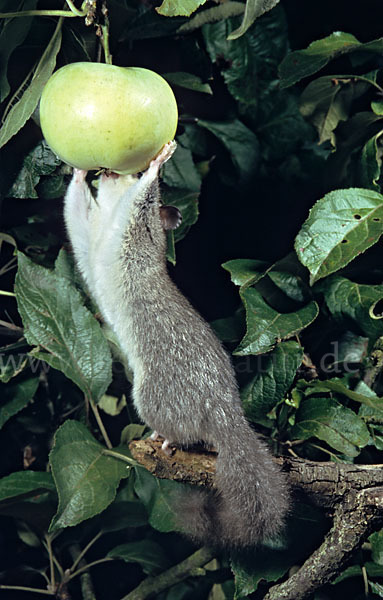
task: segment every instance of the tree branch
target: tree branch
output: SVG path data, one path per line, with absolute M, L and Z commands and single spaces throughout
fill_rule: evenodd
M 287 457 L 274 459 L 286 473 L 291 486 L 296 492 L 303 493 L 313 503 L 334 513 L 333 524 L 320 547 L 312 554 L 297 572 L 281 584 L 273 586 L 263 600 L 304 600 L 318 588 L 334 579 L 340 572 L 354 552 L 371 532 L 383 524 L 383 472 L 382 465 L 359 465 L 325 462 L 317 462 Z M 131 442 L 130 449 L 134 458 L 157 477 L 213 487 L 216 455 L 214 452 L 183 451 L 177 448 L 170 457 L 161 450 L 161 442 L 148 439 Z M 139 596 L 129 595 L 122 600 L 135 600 Z
M 142 582 L 137 588 L 120 600 L 145 600 L 146 598 L 155 597 L 161 592 L 191 576 L 200 576 L 206 574 L 204 566 L 214 558 L 216 552 L 210 548 L 204 546 L 198 550 L 186 559 L 158 576 L 153 577 L 149 577 Z
M 273 586 L 265 596 L 263 600 L 303 600 L 313 593 L 318 588 L 331 581 L 342 569 L 370 532 L 381 525 L 383 521 L 383 487 L 360 491 L 356 493 L 352 491 L 346 495 L 344 500 L 336 509 L 332 527 L 321 545 L 307 560 L 298 571 L 287 580 L 281 584 Z

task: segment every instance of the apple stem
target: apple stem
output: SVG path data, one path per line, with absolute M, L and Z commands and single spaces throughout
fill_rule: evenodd
M 102 44 L 104 52 L 105 63 L 112 64 L 112 56 L 110 52 L 109 43 L 109 25 L 108 10 L 106 4 L 106 0 L 104 0 L 102 7 L 102 11 L 104 18 L 104 23 L 101 27 L 102 35 L 101 40 L 102 38 Z
M 103 25 L 101 26 L 102 32 L 102 43 L 104 51 L 105 63 L 110 64 L 112 64 L 112 55 L 110 54 L 109 45 L 109 29 L 107 25 Z

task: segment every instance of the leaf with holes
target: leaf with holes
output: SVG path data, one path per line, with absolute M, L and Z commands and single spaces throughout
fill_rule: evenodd
M 49 457 L 51 467 L 59 498 L 59 503 L 57 512 L 51 523 L 50 530 L 55 531 L 61 528 L 75 525 L 103 511 L 115 498 L 117 487 L 121 479 L 127 477 L 130 472 L 129 466 L 124 462 L 104 454 L 104 447 L 96 441 L 85 426 L 78 422 L 68 420 L 56 432 L 54 444 Z
M 309 269 L 311 284 L 345 266 L 356 257 L 378 241 L 383 231 L 382 227 L 383 217 L 383 196 L 377 192 L 360 188 L 350 188 L 331 192 L 318 201 L 310 211 L 309 216 L 299 232 L 295 241 L 295 249 L 301 263 Z
M 360 453 L 360 449 L 367 445 L 370 439 L 370 435 L 366 424 L 351 410 L 333 399 L 325 398 L 308 398 L 302 402 L 296 416 L 296 422 L 292 430 L 292 439 L 306 440 L 315 437 L 327 443 L 328 445 L 347 456 L 356 457 Z
M 319 310 L 316 302 L 311 302 L 302 308 L 294 312 L 286 313 L 279 313 L 267 304 L 260 293 L 253 288 L 249 288 L 241 290 L 241 297 L 246 310 L 246 316 L 247 330 L 246 334 L 234 352 L 235 355 L 239 355 L 258 354 L 272 350 L 276 343 L 286 339 L 295 335 L 314 321 L 318 314 Z
M 59 275 L 57 271 L 44 268 L 34 263 L 24 255 L 18 253 L 18 271 L 15 284 L 15 289 L 19 312 L 23 320 L 25 337 L 30 344 L 38 346 L 44 350 L 33 353 L 36 358 L 43 360 L 53 367 L 61 371 L 79 386 L 86 396 L 97 402 L 105 392 L 111 380 L 111 356 L 109 346 L 98 322 L 84 304 L 82 296 L 66 277 Z
M 328 309 L 335 319 L 343 325 L 353 329 L 356 333 L 361 334 L 369 338 L 370 345 L 374 343 L 377 338 L 383 335 L 383 317 L 375 311 L 377 303 L 383 300 L 383 285 L 371 285 L 359 284 L 339 276 L 333 276 L 318 284 L 318 291 L 322 291 Z

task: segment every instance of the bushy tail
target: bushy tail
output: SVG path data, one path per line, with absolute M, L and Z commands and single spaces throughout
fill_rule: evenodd
M 200 489 L 191 490 L 180 500 L 177 512 L 182 520 L 181 528 L 198 543 L 237 548 L 254 545 L 269 538 L 273 538 L 282 530 L 289 505 L 289 493 L 285 477 L 274 463 L 268 450 L 244 419 L 236 427 L 229 439 L 222 439 L 215 442 L 218 453 L 215 482 L 216 491 L 212 492 Z

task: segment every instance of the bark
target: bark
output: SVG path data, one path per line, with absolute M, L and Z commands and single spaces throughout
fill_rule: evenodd
M 289 579 L 270 588 L 264 600 L 302 600 L 309 597 L 315 590 L 334 579 L 342 570 L 352 555 L 360 546 L 369 534 L 383 525 L 383 465 L 355 465 L 325 462 L 316 462 L 287 457 L 275 459 L 286 473 L 291 486 L 296 494 L 303 494 L 313 503 L 324 508 L 333 514 L 333 524 L 321 545 Z M 133 457 L 157 477 L 213 487 L 216 456 L 215 452 L 174 450 L 171 456 L 165 454 L 161 449 L 161 442 L 148 439 L 131 442 L 130 447 Z

